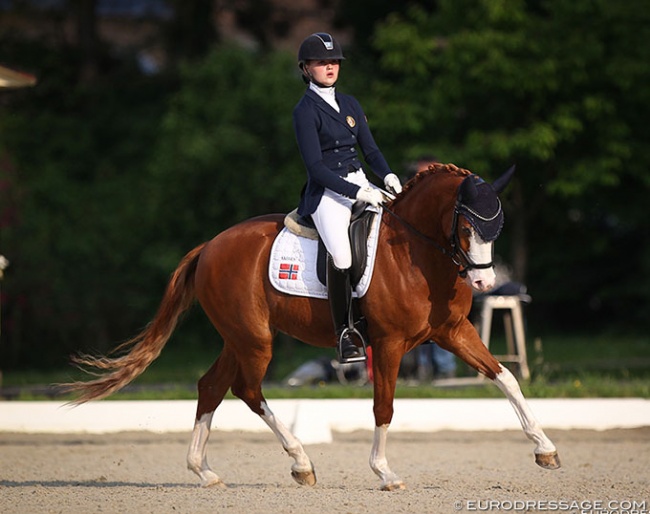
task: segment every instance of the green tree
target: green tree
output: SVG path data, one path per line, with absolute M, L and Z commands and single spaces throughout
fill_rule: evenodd
M 151 298 L 154 283 L 134 266 L 147 235 L 147 223 L 140 208 L 141 198 L 146 196 L 145 170 L 164 108 L 169 85 L 163 77 L 155 80 L 134 76 L 127 80 L 121 75 L 106 77 L 101 82 L 81 83 L 75 81 L 79 62 L 75 54 L 64 49 L 46 48 L 33 44 L 16 44 L 11 48 L 42 77 L 37 87 L 19 92 L 6 92 L 12 98 L 0 107 L 0 249 L 12 263 L 3 282 L 3 329 L 0 356 L 3 368 L 20 364 L 63 362 L 68 352 L 83 346 L 105 349 L 140 327 L 153 308 Z
M 240 48 L 217 48 L 202 61 L 185 66 L 181 70 L 181 88 L 171 100 L 149 170 L 149 185 L 148 204 L 158 222 L 157 242 L 150 252 L 152 260 L 160 261 L 159 266 L 167 273 L 190 248 L 235 223 L 252 216 L 275 212 L 288 212 L 296 205 L 305 176 L 296 146 L 293 132 L 291 113 L 302 92 L 304 86 L 297 75 L 292 57 L 281 53 L 253 53 Z
M 293 134 L 290 112 L 304 90 L 292 57 L 284 54 L 261 54 L 233 48 L 218 48 L 205 57 L 182 66 L 179 78 L 105 77 L 103 81 L 71 87 L 65 80 L 49 80 L 4 111 L 0 118 L 3 222 L 0 228 L 2 251 L 12 262 L 3 285 L 6 328 L 0 350 L 3 365 L 62 363 L 69 352 L 81 349 L 104 350 L 129 337 L 151 317 L 158 304 L 169 274 L 187 251 L 231 225 L 254 215 L 287 211 L 297 205 L 304 174 Z M 76 68 L 55 52 L 51 57 L 59 77 Z M 203 335 L 204 327 L 189 332 L 191 337 Z M 169 93 L 172 84 L 180 84 L 174 94 Z M 52 104 L 52 96 L 62 100 Z
M 650 184 L 646 170 L 650 160 L 646 143 L 648 134 L 643 121 L 648 115 L 649 46 L 650 14 L 642 0 L 613 4 L 604 0 L 546 1 L 502 0 L 441 0 L 433 13 L 414 6 L 406 15 L 391 15 L 378 28 L 373 42 L 380 53 L 380 79 L 373 85 L 372 98 L 382 107 L 374 121 L 383 138 L 392 141 L 392 159 L 415 157 L 422 153 L 435 153 L 440 160 L 451 161 L 491 178 L 515 161 L 518 165 L 517 181 L 506 196 L 510 255 L 517 279 L 528 282 L 540 297 L 568 312 L 610 312 L 628 316 L 648 308 L 650 289 L 626 273 L 626 266 L 648 269 L 648 241 L 631 235 L 648 231 L 648 221 L 639 213 Z M 634 245 L 636 252 L 621 251 L 621 244 Z

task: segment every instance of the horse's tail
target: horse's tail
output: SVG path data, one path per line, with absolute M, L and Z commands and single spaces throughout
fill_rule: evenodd
M 106 373 L 97 372 L 98 378 L 87 382 L 81 381 L 61 385 L 62 391 L 80 393 L 79 397 L 69 402 L 75 406 L 93 400 L 104 398 L 119 390 L 136 378 L 158 357 L 177 325 L 180 315 L 190 307 L 195 297 L 194 277 L 199 257 L 206 243 L 203 243 L 192 250 L 184 257 L 171 277 L 157 313 L 154 318 L 141 333 L 117 347 L 113 353 L 122 350 L 129 349 L 128 353 L 117 357 L 78 355 L 72 357 L 72 361 L 79 367 L 105 371 Z

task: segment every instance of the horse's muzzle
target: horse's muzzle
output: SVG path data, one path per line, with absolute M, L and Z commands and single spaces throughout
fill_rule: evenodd
M 496 275 L 493 267 L 481 269 L 477 268 L 468 269 L 466 279 L 469 285 L 475 290 L 482 293 L 489 291 L 495 286 L 496 280 Z

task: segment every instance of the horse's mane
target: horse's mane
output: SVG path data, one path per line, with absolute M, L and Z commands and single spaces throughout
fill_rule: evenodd
M 449 174 L 460 177 L 465 177 L 472 174 L 469 170 L 460 168 L 453 164 L 434 163 L 429 165 L 427 169 L 422 170 L 415 174 L 409 181 L 404 184 L 403 191 L 395 199 L 392 203 L 393 205 L 398 202 L 403 198 L 408 195 L 408 192 L 424 180 L 433 175 L 445 174 Z

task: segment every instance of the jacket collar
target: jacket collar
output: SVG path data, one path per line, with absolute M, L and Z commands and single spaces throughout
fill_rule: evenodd
M 341 113 L 338 112 L 314 91 L 308 88 L 307 89 L 305 95 L 315 102 L 316 106 L 322 110 L 326 114 L 345 126 L 350 130 L 353 130 L 346 120 L 347 119 L 346 112 L 346 104 L 339 95 L 337 92 L 336 97 Z

